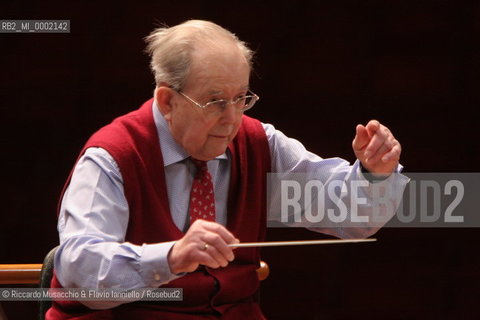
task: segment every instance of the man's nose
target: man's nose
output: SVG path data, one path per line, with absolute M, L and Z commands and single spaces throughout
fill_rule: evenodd
M 221 119 L 220 119 L 222 124 L 230 124 L 236 122 L 236 120 L 237 120 L 239 116 L 240 118 L 242 113 L 237 111 L 235 108 L 236 107 L 232 104 L 228 104 L 222 113 Z

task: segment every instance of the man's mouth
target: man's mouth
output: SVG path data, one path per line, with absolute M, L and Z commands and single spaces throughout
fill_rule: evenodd
M 228 139 L 228 135 L 212 135 L 214 134 L 210 135 L 211 137 L 221 139 Z

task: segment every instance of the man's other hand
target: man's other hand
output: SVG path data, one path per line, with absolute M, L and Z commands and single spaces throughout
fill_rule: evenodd
M 378 176 L 389 176 L 398 165 L 401 152 L 401 145 L 395 138 L 388 128 L 381 124 L 376 120 L 370 120 L 366 126 L 359 124 L 356 128 L 356 135 L 353 141 L 352 146 L 356 156 L 362 164 L 362 166 L 372 174 Z

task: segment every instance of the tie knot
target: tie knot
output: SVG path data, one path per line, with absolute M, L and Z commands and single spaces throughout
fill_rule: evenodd
M 191 160 L 199 171 L 206 171 L 207 169 L 207 162 L 205 161 L 200 160 L 193 158 L 191 158 Z

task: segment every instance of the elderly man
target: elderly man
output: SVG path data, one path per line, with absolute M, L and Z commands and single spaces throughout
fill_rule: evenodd
M 240 242 L 261 241 L 265 237 L 267 204 L 266 172 L 317 172 L 334 179 L 363 179 L 362 170 L 380 176 L 396 190 L 396 204 L 406 182 L 406 177 L 390 174 L 399 170 L 400 145 L 388 129 L 375 120 L 357 127 L 353 147 L 358 160 L 352 167 L 342 159 L 323 159 L 309 152 L 297 141 L 286 137 L 272 126 L 243 115 L 260 98 L 249 89 L 252 52 L 235 35 L 211 22 L 194 20 L 169 28 L 158 28 L 147 39 L 156 85 L 154 96 L 139 109 L 119 118 L 94 134 L 86 144 L 66 185 L 60 207 L 58 227 L 61 243 L 55 259 L 55 275 L 51 286 L 62 288 L 120 288 L 125 289 L 165 287 L 183 288 L 183 301 L 173 303 L 136 301 L 126 303 L 110 301 L 55 302 L 47 314 L 47 319 L 129 319 L 141 317 L 145 319 L 195 319 L 199 318 L 250 319 L 264 319 L 254 297 L 259 285 L 256 270 L 259 260 L 258 248 L 241 248 L 234 251 L 227 245 Z M 367 236 L 377 229 L 367 228 L 354 235 Z M 340 234 L 341 227 L 326 232 L 340 236 L 350 236 L 345 232 Z

